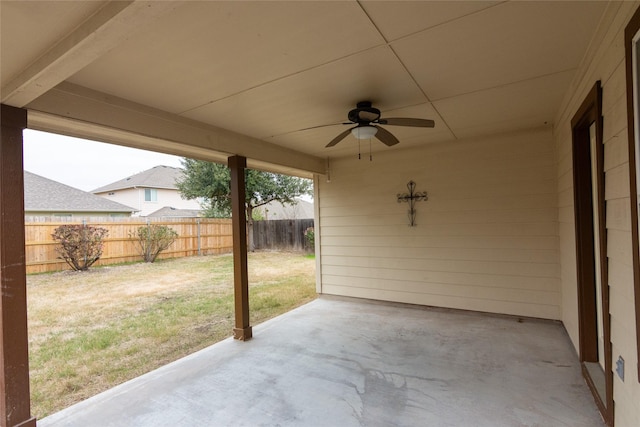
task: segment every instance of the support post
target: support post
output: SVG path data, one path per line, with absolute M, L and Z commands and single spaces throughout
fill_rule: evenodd
M 22 133 L 27 123 L 27 111 L 2 104 L 0 112 L 1 131 L 0 138 L 0 280 L 1 288 L 0 311 L 0 385 L 1 389 L 0 408 L 0 425 L 12 427 L 35 427 L 37 421 L 31 416 L 30 408 L 27 321 L 24 208 L 23 142 Z
M 243 341 L 251 339 L 252 335 L 252 327 L 250 327 L 247 257 L 247 237 L 245 199 L 245 178 L 246 158 L 241 156 L 233 156 L 228 158 L 228 165 L 230 169 L 231 183 L 232 220 L 233 240 L 234 280 L 235 314 L 234 338 Z

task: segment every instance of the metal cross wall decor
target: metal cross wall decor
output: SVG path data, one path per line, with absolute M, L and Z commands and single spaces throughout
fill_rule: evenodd
M 415 208 L 415 202 L 420 201 L 424 201 L 428 200 L 427 192 L 415 192 L 416 183 L 410 180 L 407 186 L 409 193 L 397 194 L 397 199 L 398 203 L 404 202 L 408 202 L 410 207 L 408 214 L 410 222 L 409 226 L 412 227 L 416 225 L 415 222 L 416 211 Z

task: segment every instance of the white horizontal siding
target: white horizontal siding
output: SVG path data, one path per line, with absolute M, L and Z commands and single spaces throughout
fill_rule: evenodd
M 401 276 L 427 278 L 433 273 L 447 272 L 452 273 L 466 273 L 479 275 L 488 274 L 509 276 L 513 279 L 520 277 L 557 278 L 559 272 L 557 263 L 545 264 L 541 263 L 469 261 L 463 260 L 449 260 L 445 261 L 439 260 L 414 258 L 368 257 L 337 257 L 323 256 L 325 267 L 322 272 L 328 275 L 332 272 L 347 276 L 352 274 L 361 277 L 367 277 L 372 274 L 379 278 L 385 278 Z M 428 270 L 424 267 L 428 263 Z
M 630 199 L 628 198 L 609 200 L 606 204 L 606 223 L 607 229 L 621 231 L 629 233 L 631 232 L 631 214 Z
M 357 252 L 357 256 L 368 257 L 411 258 L 438 260 L 459 260 L 493 262 L 529 262 L 533 258 L 545 263 L 556 263 L 558 258 L 558 252 L 554 250 L 510 248 L 475 248 L 427 247 L 421 246 L 419 251 L 407 246 L 395 247 L 390 251 L 386 246 L 380 247 L 371 246 L 367 247 L 353 246 L 325 246 L 323 250 L 324 256 L 356 256 L 353 252 Z
M 562 320 L 576 348 L 579 342 L 573 192 L 571 153 L 571 119 L 587 94 L 597 80 L 601 80 L 603 93 L 603 127 L 607 244 L 608 282 L 610 289 L 610 306 L 611 336 L 614 365 L 620 355 L 626 360 L 626 374 L 623 382 L 614 373 L 615 425 L 640 426 L 640 385 L 637 379 L 637 351 L 633 289 L 629 176 L 625 63 L 624 52 L 624 29 L 639 3 L 611 2 L 588 52 L 567 95 L 556 121 L 554 132 L 558 162 L 559 247 L 561 264 L 560 270 L 562 303 Z
M 403 291 L 352 287 L 354 286 L 342 287 L 327 285 L 326 293 L 353 297 L 392 301 L 414 304 L 447 307 L 457 309 L 480 311 L 553 319 L 558 316 L 558 304 L 534 304 L 506 301 L 502 298 L 498 299 L 487 299 L 477 298 L 466 293 L 460 297 L 449 292 L 444 295 L 431 294 L 423 292 L 418 293 Z
M 556 319 L 560 317 L 557 189 L 556 168 L 550 130 L 541 129 L 535 131 L 439 145 L 409 150 L 395 149 L 376 154 L 372 163 L 349 157 L 330 161 L 331 182 L 318 182 L 321 253 L 321 289 L 324 293 L 500 313 Z M 416 181 L 416 191 L 427 191 L 429 200 L 416 202 L 416 227 L 408 227 L 408 203 L 397 203 L 397 193 L 407 193 L 406 183 L 410 180 Z
M 411 272 L 404 274 L 395 274 L 391 271 L 386 271 L 386 276 L 376 276 L 362 269 L 347 269 L 339 267 L 330 267 L 327 272 L 323 272 L 327 284 L 346 286 L 352 285 L 358 287 L 365 287 L 367 281 L 376 280 L 388 281 L 389 289 L 398 289 L 399 282 L 414 282 L 423 284 L 444 284 L 462 286 L 495 288 L 550 292 L 557 292 L 558 282 L 556 278 L 512 276 L 501 274 L 483 274 L 458 272 L 432 271 L 426 272 L 421 275 L 410 274 Z

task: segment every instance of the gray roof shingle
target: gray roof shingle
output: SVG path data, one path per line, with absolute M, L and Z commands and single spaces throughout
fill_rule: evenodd
M 84 212 L 134 212 L 136 209 L 66 185 L 26 171 L 24 171 L 24 195 L 25 211 L 35 211 Z
M 155 167 L 96 189 L 91 192 L 95 194 L 99 193 L 130 188 L 139 187 L 173 189 L 177 189 L 175 182 L 177 179 L 182 177 L 183 169 L 162 165 Z
M 166 206 L 152 213 L 147 215 L 147 217 L 164 217 L 187 218 L 192 218 L 199 217 L 201 213 L 201 210 L 187 209 L 179 209 L 168 206 Z

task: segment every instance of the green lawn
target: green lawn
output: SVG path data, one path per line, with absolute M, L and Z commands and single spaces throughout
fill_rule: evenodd
M 138 264 L 93 268 L 86 272 L 64 272 L 28 276 L 28 302 L 32 407 L 34 416 L 41 418 L 79 401 L 231 336 L 233 325 L 233 263 L 230 255 L 185 258 Z M 299 253 L 258 252 L 249 254 L 250 302 L 251 324 L 255 325 L 290 310 L 315 298 L 315 260 Z

